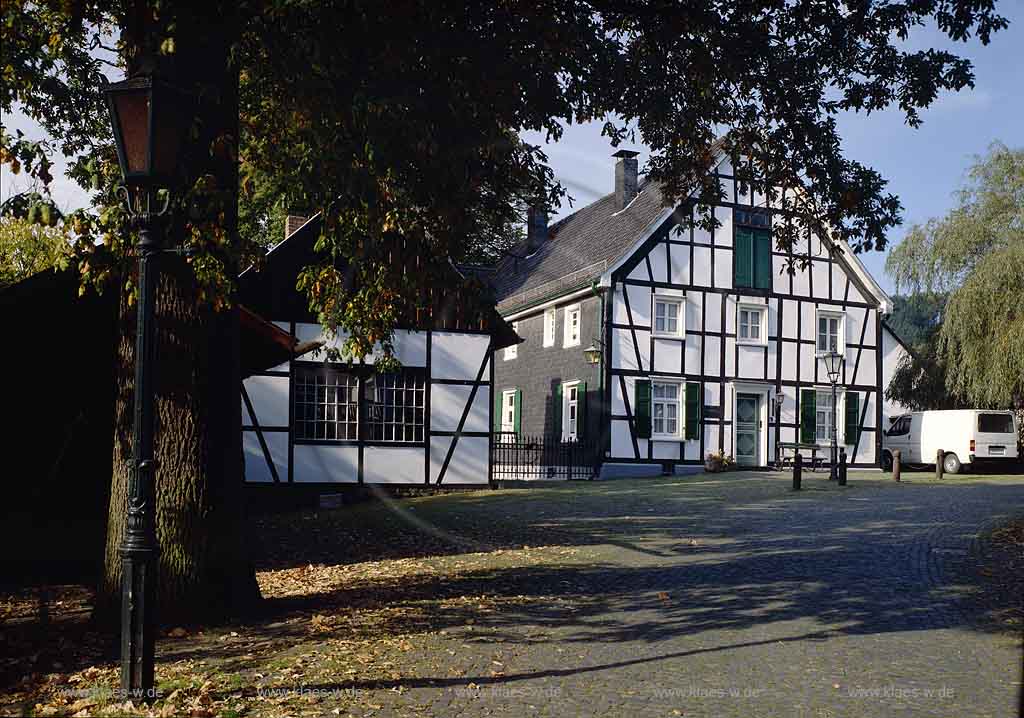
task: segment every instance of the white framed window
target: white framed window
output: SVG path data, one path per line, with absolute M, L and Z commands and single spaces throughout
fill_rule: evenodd
M 580 400 L 580 381 L 566 382 L 562 386 L 562 441 L 574 441 L 578 439 Z
M 509 346 L 504 349 L 504 360 L 509 360 L 517 358 L 518 354 L 518 343 Z M 518 334 L 519 326 L 519 322 L 512 322 L 511 325 L 513 330 Z
M 832 395 L 832 389 L 816 389 L 815 406 L 815 433 L 816 441 L 823 444 L 831 444 L 833 425 L 829 412 L 833 410 Z M 839 432 L 838 439 L 840 444 L 844 437 L 843 424 L 843 418 L 840 408 L 844 406 L 844 394 L 841 390 L 837 395 L 837 404 L 834 409 L 835 419 L 835 425 Z
M 681 384 L 677 382 L 671 382 L 651 381 L 651 401 L 652 405 L 651 418 L 652 438 L 677 440 L 681 437 L 682 415 L 682 398 Z
M 552 347 L 555 343 L 557 316 L 557 310 L 553 307 L 546 310 L 544 314 L 544 324 L 543 347 Z
M 502 394 L 501 413 L 501 431 L 504 433 L 511 433 L 515 431 L 515 420 L 518 409 L 516 402 L 516 389 L 504 390 Z
M 737 307 L 737 323 L 736 338 L 738 344 L 767 345 L 767 335 L 768 309 L 767 305 L 750 304 L 740 303 Z
M 685 336 L 684 299 L 676 296 L 668 296 L 661 294 L 654 294 L 652 301 L 652 332 L 654 336 L 679 338 Z
M 563 347 L 571 347 L 580 345 L 581 325 L 581 313 L 579 303 L 565 308 L 564 313 L 564 318 Z
M 818 310 L 817 314 L 816 329 L 816 353 L 819 355 L 836 352 L 841 354 L 845 352 L 845 315 L 841 312 L 835 312 Z

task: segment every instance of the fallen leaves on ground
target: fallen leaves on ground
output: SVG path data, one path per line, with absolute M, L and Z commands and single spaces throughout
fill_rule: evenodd
M 495 634 L 491 619 L 532 601 L 565 607 L 572 603 L 563 596 L 517 595 L 506 590 L 494 591 L 492 575 L 501 570 L 574 563 L 580 550 L 562 546 L 533 546 L 492 551 L 335 564 L 317 563 L 257 572 L 261 592 L 271 605 L 279 602 L 284 610 L 265 622 L 194 632 L 175 626 L 158 640 L 157 681 L 159 697 L 151 703 L 127 700 L 117 692 L 119 669 L 115 662 L 99 663 L 71 672 L 30 673 L 0 700 L 0 713 L 31 711 L 42 716 L 144 716 L 158 718 L 183 715 L 198 718 L 226 715 L 283 716 L 359 713 L 383 709 L 377 691 L 352 687 L 378 684 L 389 694 L 403 694 L 402 680 L 420 677 L 479 675 L 479 667 L 460 664 L 460 643 L 485 639 L 499 646 L 504 638 Z M 31 596 L 7 602 L 5 615 L 32 619 Z M 496 659 L 482 673 L 495 680 L 505 677 L 508 668 Z M 305 686 L 323 686 L 323 692 L 313 693 Z

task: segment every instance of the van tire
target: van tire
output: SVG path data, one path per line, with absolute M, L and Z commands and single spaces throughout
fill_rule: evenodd
M 893 469 L 893 455 L 888 451 L 883 451 L 882 458 L 882 467 L 883 471 L 891 472 Z
M 956 454 L 954 453 L 945 453 L 943 460 L 943 469 L 944 473 L 953 474 L 958 474 L 961 470 L 961 463 Z

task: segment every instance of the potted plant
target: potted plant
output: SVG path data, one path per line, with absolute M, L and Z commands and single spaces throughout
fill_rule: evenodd
M 722 451 L 708 453 L 705 462 L 705 470 L 710 473 L 717 473 L 731 470 L 735 465 L 735 459 L 730 455 L 726 454 Z

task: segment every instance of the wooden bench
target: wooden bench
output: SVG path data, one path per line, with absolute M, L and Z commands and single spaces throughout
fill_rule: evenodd
M 805 458 L 804 466 L 810 470 L 814 471 L 825 466 L 826 462 L 826 456 L 818 456 L 818 452 L 825 452 L 829 451 L 829 447 L 823 447 L 817 444 L 793 442 L 780 442 L 779 446 L 780 452 L 780 464 L 777 468 L 781 470 L 785 470 L 792 467 L 795 457 L 798 452 L 810 452 L 811 455 L 809 461 Z

